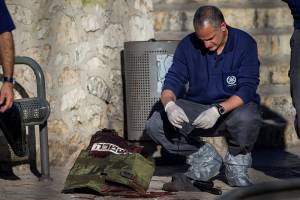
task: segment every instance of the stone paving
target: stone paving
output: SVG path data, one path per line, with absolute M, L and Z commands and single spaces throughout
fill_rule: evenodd
M 6 200 L 10 199 L 15 200 L 74 200 L 82 199 L 93 200 L 128 199 L 129 198 L 111 197 L 105 197 L 88 194 L 62 194 L 61 191 L 69 169 L 64 167 L 57 167 L 51 168 L 51 175 L 53 181 L 40 182 L 29 170 L 26 164 L 23 166 L 14 168 L 14 173 L 20 179 L 16 180 L 10 180 L 0 179 L 0 200 Z M 295 178 L 300 177 L 300 147 L 294 147 L 287 150 L 276 150 L 262 151 L 253 153 L 253 167 L 250 171 L 250 176 L 253 182 L 256 183 L 274 181 L 282 179 Z M 181 166 L 177 165 L 178 166 L 161 166 L 157 167 L 155 176 L 153 178 L 150 185 L 149 191 L 161 191 L 162 185 L 171 180 L 171 173 L 178 172 L 185 170 Z M 189 200 L 204 199 L 206 200 L 215 199 L 220 196 L 213 195 L 205 192 L 179 192 L 171 195 L 155 198 L 153 199 L 164 200 L 171 200 L 176 199 Z M 219 187 L 223 190 L 223 194 L 233 189 L 220 180 L 214 180 L 215 186 Z

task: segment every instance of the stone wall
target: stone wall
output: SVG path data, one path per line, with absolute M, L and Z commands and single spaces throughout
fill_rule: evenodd
M 14 20 L 17 28 L 14 32 L 16 55 L 32 57 L 40 64 L 45 73 L 47 98 L 51 106 L 51 114 L 49 120 L 49 139 L 50 163 L 58 165 L 72 162 L 82 148 L 86 146 L 91 135 L 97 130 L 104 128 L 114 128 L 123 136 L 123 102 L 120 54 L 125 41 L 143 41 L 154 37 L 153 21 L 151 16 L 152 10 L 152 0 L 146 0 L 21 0 L 7 0 L 6 2 Z M 27 90 L 31 97 L 35 94 L 34 75 L 30 70 L 23 66 L 16 66 L 16 78 Z

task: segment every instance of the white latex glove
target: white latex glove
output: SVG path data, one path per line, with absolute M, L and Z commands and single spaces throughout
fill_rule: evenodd
M 189 122 L 188 118 L 185 113 L 184 110 L 177 105 L 172 101 L 169 101 L 165 107 L 165 110 L 167 114 L 169 120 L 172 125 L 178 128 L 182 128 L 182 124 L 185 122 L 187 123 Z
M 192 125 L 196 126 L 196 128 L 200 128 L 207 129 L 213 127 L 220 116 L 220 115 L 216 107 L 215 106 L 206 110 L 199 115 L 194 121 Z

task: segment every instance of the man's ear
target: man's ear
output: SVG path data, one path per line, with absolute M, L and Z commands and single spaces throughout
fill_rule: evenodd
M 226 26 L 227 26 L 225 21 L 223 22 L 222 22 L 220 26 L 222 31 L 224 31 L 222 32 L 226 31 Z

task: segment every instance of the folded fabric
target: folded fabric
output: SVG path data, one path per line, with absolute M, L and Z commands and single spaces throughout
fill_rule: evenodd
M 114 154 L 120 154 L 137 153 L 141 153 L 141 152 L 143 148 L 142 146 L 132 145 L 128 143 L 125 139 L 119 136 L 117 132 L 113 129 L 103 129 L 99 131 L 98 131 L 93 135 L 87 148 L 91 155 L 98 157 L 104 157 L 109 155 L 113 153 Z
M 120 195 L 127 191 L 132 193 L 145 194 L 149 186 L 152 176 L 154 172 L 155 166 L 153 161 L 145 158 L 141 155 L 137 153 L 128 154 L 124 155 L 112 154 L 105 157 L 99 158 L 89 155 L 89 151 L 83 150 L 82 151 L 76 160 L 68 175 L 62 192 L 67 193 L 86 190 L 86 191 L 90 190 L 105 195 Z

